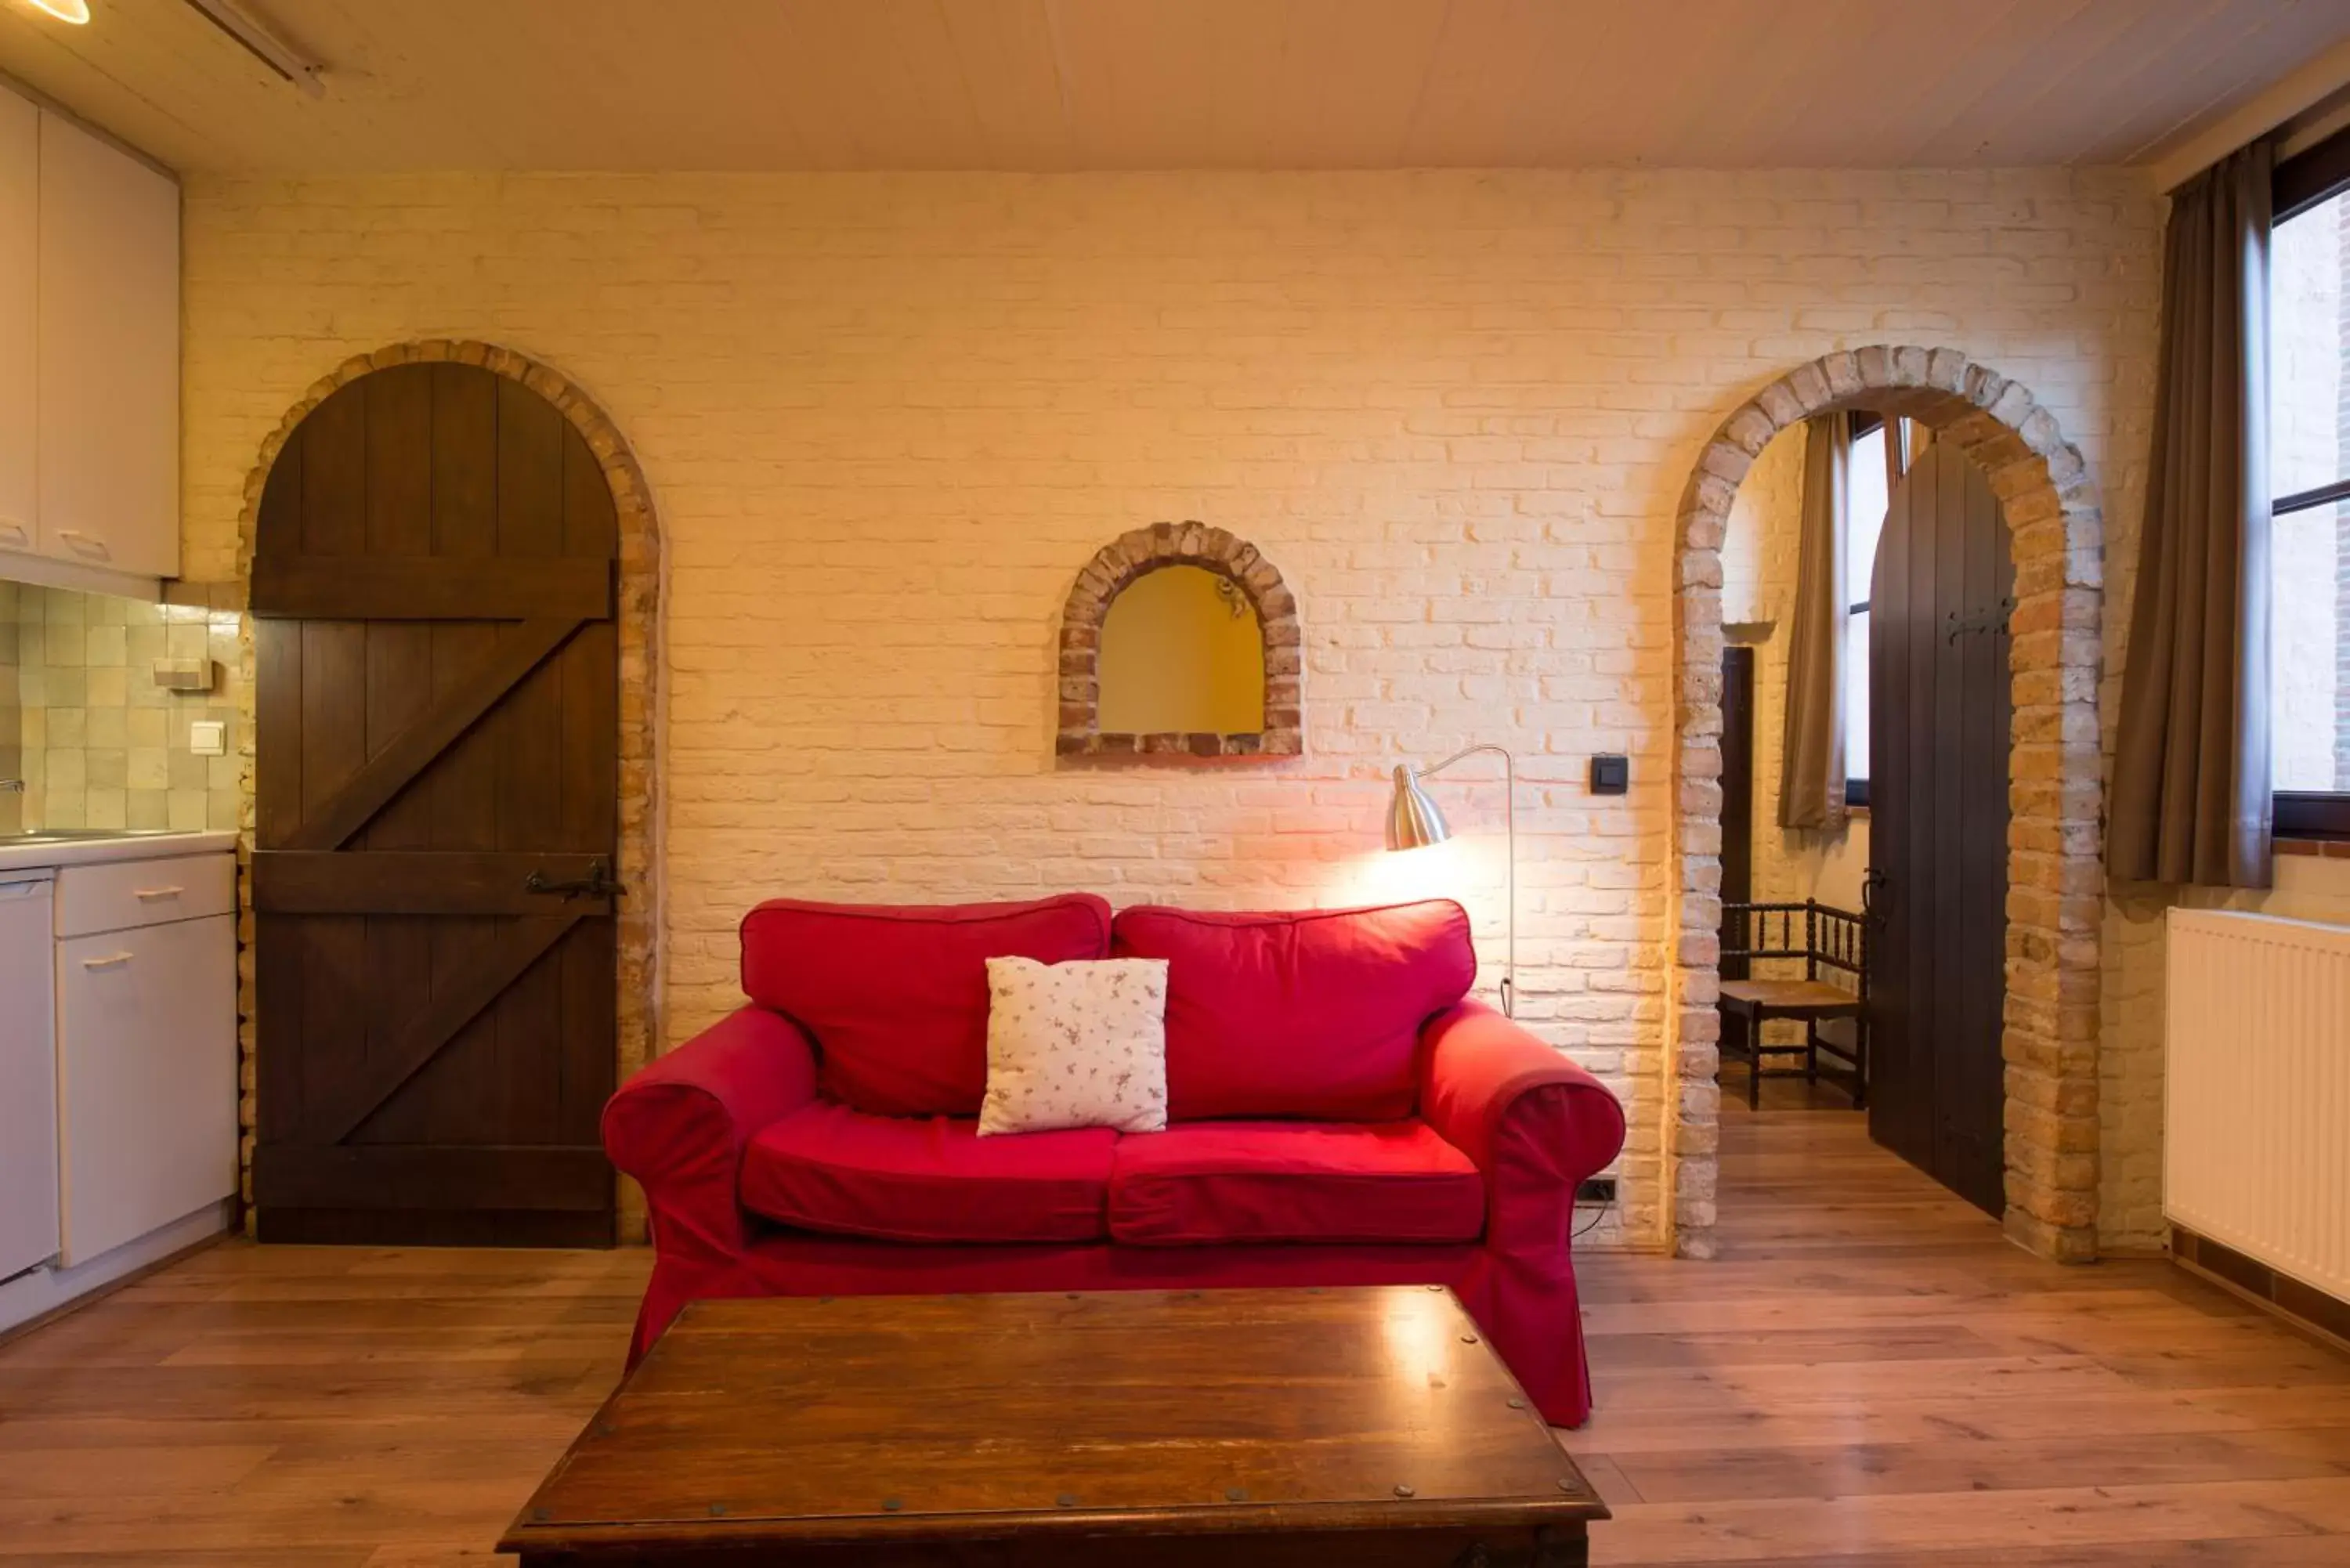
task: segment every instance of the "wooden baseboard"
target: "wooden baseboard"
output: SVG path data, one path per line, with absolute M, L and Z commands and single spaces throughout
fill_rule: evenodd
M 2341 1349 L 2350 1352 L 2350 1303 L 2282 1273 L 2257 1260 L 2174 1223 L 2169 1230 L 2169 1252 L 2175 1263 L 2274 1314 L 2294 1326 Z

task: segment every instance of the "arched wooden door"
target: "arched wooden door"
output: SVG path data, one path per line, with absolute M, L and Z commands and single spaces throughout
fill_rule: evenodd
M 1872 1137 L 1993 1215 L 2003 1211 L 2003 1000 L 2011 695 L 2008 623 L 2013 576 L 2007 527 L 1984 473 L 1959 450 L 1937 442 L 1919 457 L 1891 496 L 1872 577 L 1870 642 L 1870 849 L 1869 1120 Z
M 258 514 L 252 589 L 257 643 L 255 928 L 258 1132 L 253 1185 L 262 1240 L 379 1243 L 609 1244 L 615 1187 L 596 1128 L 615 1075 L 618 723 L 615 504 L 596 458 L 560 410 L 519 383 L 476 367 L 437 362 L 365 374 L 322 401 L 292 433 L 268 475 Z

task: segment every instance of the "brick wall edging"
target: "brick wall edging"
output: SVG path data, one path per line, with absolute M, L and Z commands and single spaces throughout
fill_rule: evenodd
M 648 485 L 631 449 L 602 407 L 564 375 L 513 350 L 473 340 L 425 339 L 399 343 L 346 359 L 305 389 L 262 445 L 245 481 L 238 515 L 236 582 L 250 586 L 261 495 L 270 471 L 292 432 L 326 398 L 372 371 L 415 363 L 452 362 L 481 367 L 530 389 L 561 410 L 597 459 L 615 504 L 619 536 L 619 830 L 617 875 L 629 890 L 618 898 L 618 1073 L 624 1078 L 656 1054 L 658 1039 L 660 881 L 654 843 L 657 824 L 658 634 L 660 549 L 658 519 Z M 251 1205 L 255 1001 L 251 873 L 255 796 L 248 786 L 243 805 L 239 847 L 240 1176 L 243 1199 Z M 634 1182 L 621 1178 L 619 1223 L 624 1240 L 643 1240 L 643 1199 Z M 250 615 L 241 629 L 244 699 L 250 702 L 255 674 Z M 245 745 L 252 746 L 252 714 L 245 714 Z
M 1273 564 L 1254 545 L 1221 528 L 1191 520 L 1129 530 L 1101 549 L 1076 576 L 1064 606 L 1058 636 L 1056 753 L 1064 757 L 1158 755 L 1224 756 L 1294 756 L 1302 753 L 1302 634 L 1295 598 Z M 1259 732 L 1140 733 L 1103 732 L 1098 726 L 1099 635 L 1112 601 L 1138 578 L 1161 567 L 1188 565 L 1211 570 L 1232 584 L 1247 597 L 1260 623 L 1264 672 L 1263 727 Z
M 1830 354 L 1794 369 L 1732 411 L 1703 447 L 1678 511 L 1674 606 L 1678 738 L 1671 825 L 1672 989 L 1668 1049 L 1674 1076 L 1666 1114 L 1668 1222 L 1680 1254 L 1702 1259 L 1716 1253 L 1721 807 L 1721 547 L 1735 492 L 1755 458 L 1777 433 L 1817 414 L 1861 406 L 1920 420 L 1983 467 L 2010 528 L 2015 576 L 2010 662 L 2013 688 L 2003 1039 L 2006 1231 L 2025 1247 L 2063 1262 L 2095 1257 L 2098 1192 L 2098 1044 L 2103 774 L 2097 712 L 2104 528 L 2098 491 L 2081 453 L 2028 389 L 1953 349 L 1880 345 Z

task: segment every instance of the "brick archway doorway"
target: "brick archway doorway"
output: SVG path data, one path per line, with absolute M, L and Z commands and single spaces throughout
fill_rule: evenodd
M 2006 1231 L 2033 1251 L 2065 1262 L 2095 1256 L 2097 1178 L 2097 1007 L 2103 779 L 2096 704 L 2102 597 L 2103 523 L 2097 490 L 2080 452 L 2026 387 L 1951 348 L 1875 346 L 1827 355 L 1783 375 L 1730 414 L 1703 449 L 1677 516 L 1675 628 L 1677 704 L 1669 1106 L 1666 1131 L 1673 1245 L 1685 1257 L 1712 1257 L 1716 1249 L 1721 811 L 1721 548 L 1732 501 L 1752 462 L 1774 435 L 1817 414 L 1861 407 L 1922 421 L 1982 469 L 2002 505 L 2016 572 L 2010 650 L 2013 703 L 2003 1041 Z
M 394 344 L 345 359 L 306 389 L 263 442 L 244 486 L 239 525 L 238 579 L 250 586 L 264 489 L 287 442 L 314 410 L 339 391 L 372 374 L 400 367 L 446 364 L 475 368 L 526 389 L 553 407 L 585 446 L 611 500 L 617 535 L 614 618 L 619 659 L 617 878 L 628 890 L 615 898 L 617 1075 L 623 1079 L 658 1051 L 660 867 L 655 856 L 658 794 L 659 624 L 661 548 L 658 518 L 649 485 L 630 446 L 605 409 L 567 377 L 538 361 L 503 347 L 468 339 L 424 339 Z M 257 996 L 251 965 L 240 976 L 241 1050 L 245 1087 L 240 1115 L 246 1202 L 253 1202 L 251 1178 L 256 1109 L 254 1085 Z M 645 1240 L 642 1193 L 623 1177 L 618 1195 L 619 1234 L 626 1241 Z M 253 690 L 255 675 L 251 618 L 247 618 L 244 654 L 246 689 Z M 249 918 L 255 905 L 249 871 L 240 889 L 241 909 Z

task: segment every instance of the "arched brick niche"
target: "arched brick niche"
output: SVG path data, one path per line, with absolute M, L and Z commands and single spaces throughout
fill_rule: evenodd
M 2005 1229 L 2031 1251 L 2066 1262 L 2095 1257 L 2098 1168 L 2097 1053 L 2103 785 L 2098 715 L 2103 528 L 2098 493 L 2081 454 L 2026 387 L 1951 349 L 1880 346 L 1831 354 L 1791 371 L 1730 414 L 1703 450 L 1679 509 L 1676 595 L 1677 711 L 1673 992 L 1669 1047 L 1674 1072 L 1667 1128 L 1674 1242 L 1683 1256 L 1711 1257 L 1716 1250 L 1719 943 L 1721 877 L 1721 547 L 1734 493 L 1755 458 L 1777 433 L 1819 413 L 1860 406 L 1921 421 L 1986 472 L 2011 530 L 2016 595 L 2010 622 L 2012 694 L 2004 1017 Z
M 1298 755 L 1302 751 L 1302 639 L 1296 603 L 1277 569 L 1254 546 L 1222 529 L 1189 520 L 1131 530 L 1100 550 L 1077 575 L 1064 607 L 1059 640 L 1057 754 L 1065 758 L 1150 755 L 1232 757 Z M 1265 683 L 1263 729 L 1246 732 L 1106 732 L 1098 727 L 1100 632 L 1112 603 L 1128 585 L 1156 569 L 1179 566 L 1205 568 L 1233 583 L 1253 606 L 1262 632 Z
M 478 341 L 433 339 L 405 342 L 351 357 L 307 388 L 263 443 L 244 486 L 239 520 L 238 583 L 250 584 L 260 504 L 267 476 L 288 439 L 311 411 L 339 389 L 371 372 L 402 365 L 447 361 L 476 366 L 527 387 L 555 405 L 578 431 L 594 455 L 614 500 L 619 535 L 619 748 L 618 876 L 629 890 L 618 899 L 618 1071 L 623 1079 L 657 1054 L 659 877 L 652 846 L 656 810 L 656 646 L 660 580 L 660 531 L 649 488 L 632 452 L 606 411 L 566 377 L 516 352 Z M 255 983 L 248 963 L 240 966 L 241 1051 L 244 1058 L 244 1169 L 250 1175 Z M 645 1231 L 641 1193 L 633 1181 L 621 1179 L 620 1220 L 624 1238 L 641 1241 Z M 255 685 L 250 618 L 244 635 L 244 691 L 248 702 Z M 240 899 L 249 943 L 252 904 L 249 867 L 241 878 Z M 244 804 L 243 842 L 249 852 L 255 826 L 250 791 Z

